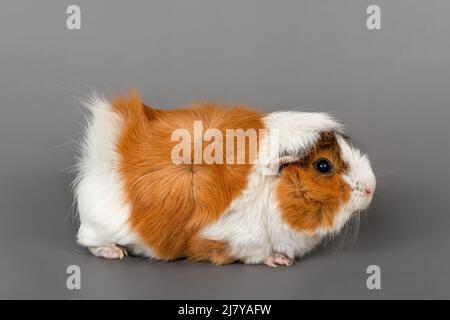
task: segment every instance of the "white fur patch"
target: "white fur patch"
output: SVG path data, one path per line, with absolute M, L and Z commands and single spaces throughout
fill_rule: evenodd
M 279 149 L 288 154 L 297 154 L 300 152 L 308 152 L 318 139 L 321 132 L 328 131 L 338 131 L 342 129 L 342 126 L 329 115 L 324 113 L 297 112 L 291 111 L 282 111 L 278 112 L 274 112 L 267 115 L 264 120 L 267 128 L 271 130 L 278 129 Z
M 137 254 L 142 254 L 153 256 L 152 250 L 143 245 L 137 234 L 130 229 L 128 220 L 130 216 L 130 205 L 124 201 L 123 185 L 117 171 L 120 158 L 116 150 L 116 145 L 124 122 L 119 115 L 112 111 L 111 105 L 104 99 L 97 96 L 92 96 L 84 103 L 91 115 L 85 133 L 84 141 L 81 146 L 81 154 L 78 164 L 78 173 L 75 183 L 75 196 L 77 203 L 80 222 L 80 226 L 77 237 L 78 243 L 84 246 L 91 247 L 108 246 L 114 244 L 135 248 Z

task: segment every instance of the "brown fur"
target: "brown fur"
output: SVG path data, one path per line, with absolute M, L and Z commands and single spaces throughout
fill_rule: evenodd
M 335 216 L 342 203 L 349 201 L 351 193 L 350 186 L 342 179 L 342 174 L 348 169 L 346 163 L 343 162 L 340 156 L 340 149 L 334 134 L 330 132 L 328 133 L 323 133 L 319 141 L 306 158 L 299 162 L 290 164 L 281 169 L 280 176 L 280 181 L 276 189 L 276 198 L 284 220 L 292 227 L 296 230 L 302 231 L 313 232 L 318 228 L 331 226 Z M 325 175 L 318 173 L 314 168 L 314 163 L 321 158 L 327 158 L 332 162 L 334 169 L 332 173 Z
M 234 262 L 237 260 L 230 256 L 228 248 L 226 242 L 213 240 L 205 239 L 198 237 L 193 237 L 189 242 L 189 259 L 196 261 L 210 261 L 218 265 L 229 264 Z
M 189 257 L 196 260 L 208 260 L 218 264 L 228 263 L 234 260 L 228 256 L 225 243 L 198 238 L 197 233 L 206 225 L 216 220 L 247 185 L 247 177 L 252 167 L 247 156 L 245 164 L 183 164 L 175 165 L 171 159 L 172 148 L 179 142 L 171 142 L 171 133 L 178 128 L 185 128 L 193 135 L 194 120 L 203 120 L 203 129 L 216 128 L 221 130 L 226 141 L 225 128 L 245 129 L 252 128 L 256 130 L 263 128 L 262 116 L 257 112 L 241 107 L 220 106 L 210 103 L 196 104 L 187 109 L 181 109 L 166 111 L 153 109 L 142 104 L 138 95 L 134 93 L 127 98 L 118 98 L 113 101 L 113 109 L 124 117 L 124 127 L 117 148 L 121 157 L 119 170 L 124 182 L 126 200 L 132 207 L 130 222 L 131 226 L 161 259 L 173 259 L 183 257 Z M 249 146 L 247 141 L 245 145 L 247 150 Z

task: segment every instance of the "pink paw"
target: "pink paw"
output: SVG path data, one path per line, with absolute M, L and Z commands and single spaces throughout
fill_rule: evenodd
M 112 246 L 108 246 L 92 247 L 88 249 L 96 256 L 101 257 L 107 259 L 122 259 L 126 256 L 128 255 L 126 250 L 123 248 L 117 245 L 110 245 Z
M 265 259 L 263 262 L 266 265 L 274 268 L 278 266 L 289 266 L 293 265 L 294 261 L 286 256 L 282 254 L 275 254 Z

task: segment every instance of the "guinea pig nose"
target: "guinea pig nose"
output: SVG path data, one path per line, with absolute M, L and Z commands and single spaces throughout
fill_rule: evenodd
M 369 187 L 365 187 L 364 190 L 363 189 L 365 195 L 367 196 L 371 196 L 373 193 L 373 189 Z

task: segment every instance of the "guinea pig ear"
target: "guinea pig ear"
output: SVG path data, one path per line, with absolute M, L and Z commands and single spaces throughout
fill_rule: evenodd
M 267 175 L 276 175 L 279 173 L 279 169 L 283 166 L 290 163 L 298 162 L 301 160 L 301 156 L 288 155 L 284 155 L 270 161 L 264 168 L 264 174 Z

